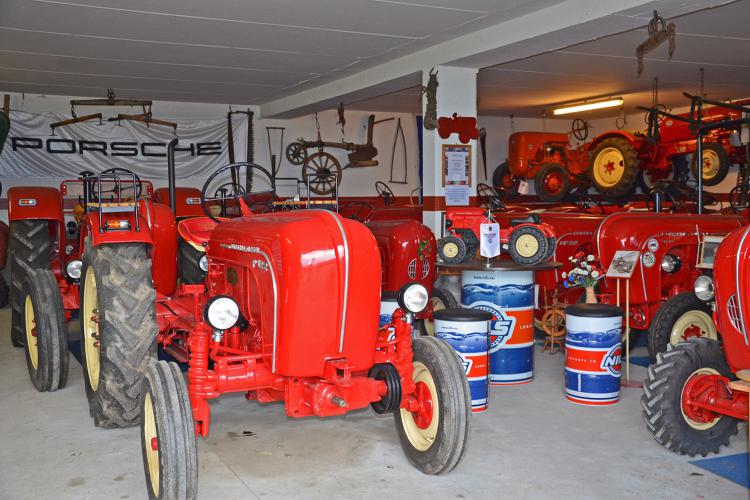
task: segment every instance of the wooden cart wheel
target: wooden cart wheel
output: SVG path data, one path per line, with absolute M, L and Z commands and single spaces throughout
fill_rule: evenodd
M 341 182 L 342 170 L 339 161 L 331 154 L 324 152 L 319 152 L 313 154 L 306 158 L 304 162 L 302 176 L 306 183 L 309 177 L 310 190 L 314 193 L 321 195 L 327 195 L 333 193 L 337 184 Z
M 558 307 L 554 307 L 546 311 L 542 319 L 542 330 L 546 333 L 548 337 L 543 348 L 543 351 L 549 348 L 550 354 L 554 354 L 555 350 L 555 343 L 562 347 L 564 342 L 564 338 L 566 331 L 566 320 L 564 310 Z
M 306 150 L 301 142 L 291 142 L 287 147 L 285 152 L 287 159 L 291 164 L 296 165 L 302 165 L 307 155 Z

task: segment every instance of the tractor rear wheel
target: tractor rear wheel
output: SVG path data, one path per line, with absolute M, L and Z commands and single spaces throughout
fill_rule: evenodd
M 465 242 L 457 236 L 449 235 L 439 240 L 437 249 L 438 257 L 444 262 L 450 264 L 458 264 L 464 262 L 467 258 L 467 247 Z
M 713 142 L 703 143 L 702 152 L 703 157 L 702 166 L 703 184 L 706 186 L 713 186 L 721 183 L 728 174 L 730 166 L 730 159 L 726 151 L 721 144 Z M 696 181 L 698 178 L 698 165 L 697 154 L 694 154 L 691 163 L 691 172 Z
M 447 290 L 438 286 L 434 287 L 430 302 L 432 306 L 433 313 L 439 310 L 459 307 L 458 300 Z M 417 326 L 421 336 L 434 336 L 434 323 L 432 318 L 426 318 L 418 321 Z
M 202 257 L 206 256 L 206 251 L 200 251 L 187 242 L 180 238 L 178 241 L 178 252 L 179 274 L 180 282 L 184 284 L 199 284 L 204 282 L 206 272 L 201 268 L 200 263 Z
M 421 337 L 413 340 L 413 379 L 416 385 L 415 394 L 404 396 L 415 398 L 417 407 L 413 412 L 403 407 L 394 414 L 401 445 L 410 463 L 423 473 L 434 475 L 449 472 L 457 465 L 466 451 L 471 417 L 471 402 L 469 389 L 463 367 L 458 356 L 452 348 L 442 340 L 435 337 Z
M 568 173 L 560 164 L 554 163 L 549 163 L 542 166 L 536 176 L 534 181 L 536 194 L 542 201 L 551 202 L 556 202 L 561 200 L 568 194 L 570 182 Z
M 540 229 L 532 226 L 525 226 L 514 230 L 510 236 L 508 246 L 508 250 L 511 257 L 515 262 L 525 265 L 533 265 L 541 263 L 551 256 L 549 252 L 549 243 L 548 239 Z
M 156 358 L 157 325 L 155 311 L 156 294 L 152 284 L 151 265 L 146 246 L 139 243 L 105 244 L 94 247 L 88 239 L 83 257 L 80 314 L 83 376 L 90 410 L 96 426 L 108 428 L 135 426 L 140 420 L 139 402 L 142 386 L 142 377 L 148 364 Z
M 712 315 L 711 308 L 705 303 L 696 297 L 693 291 L 686 291 L 670 298 L 660 306 L 651 323 L 648 339 L 648 349 L 651 362 L 655 362 L 658 353 L 666 351 L 668 343 L 674 345 L 693 337 L 704 337 L 717 340 L 718 334 Z
M 25 352 L 27 366 L 31 380 L 36 389 L 41 392 L 51 392 L 62 388 L 66 385 L 68 374 L 68 337 L 65 324 L 63 304 L 57 281 L 52 271 L 47 269 L 32 269 L 26 273 L 22 289 L 23 295 L 23 321 L 25 337 Z
M 194 420 L 185 382 L 177 364 L 164 361 L 151 363 L 145 373 L 140 404 L 142 416 L 141 421 L 141 443 L 147 488 L 150 499 L 171 499 L 184 500 L 196 498 L 198 489 L 198 474 L 197 449 Z
M 10 241 L 9 245 L 10 257 L 10 271 L 11 283 L 10 298 L 12 310 L 11 331 L 11 339 L 14 346 L 23 348 L 25 332 L 23 322 L 24 297 L 22 289 L 25 273 L 33 269 L 49 269 L 51 264 L 52 246 L 52 239 L 50 235 L 50 223 L 46 220 L 19 220 L 10 222 Z
M 505 161 L 498 166 L 493 173 L 492 179 L 493 187 L 496 189 L 502 189 L 504 201 L 512 199 L 518 195 L 520 184 L 520 178 L 514 176 L 510 169 L 509 163 Z
M 656 363 L 650 366 L 644 384 L 644 393 L 641 399 L 644 420 L 655 440 L 671 451 L 692 456 L 698 454 L 705 456 L 711 452 L 717 453 L 721 446 L 728 444 L 730 437 L 737 432 L 738 420 L 706 409 L 699 409 L 683 404 L 683 400 L 696 388 L 694 377 L 705 375 L 720 375 L 731 379 L 732 375 L 725 359 L 721 344 L 717 341 L 704 338 L 693 338 L 675 346 L 669 345 L 666 352 L 658 353 Z
M 601 141 L 594 149 L 591 156 L 590 172 L 594 187 L 607 199 L 616 199 L 628 195 L 633 189 L 638 178 L 639 168 L 639 162 L 637 153 L 633 146 L 628 140 L 618 137 L 611 137 Z

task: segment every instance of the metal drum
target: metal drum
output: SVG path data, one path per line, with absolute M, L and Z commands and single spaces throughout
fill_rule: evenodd
M 393 313 L 399 306 L 397 300 L 397 292 L 383 292 L 381 296 L 379 323 L 379 328 L 391 322 Z M 392 340 L 395 336 L 395 330 L 391 327 L 388 341 Z
M 435 336 L 444 340 L 453 347 L 462 360 L 471 393 L 472 411 L 476 413 L 486 411 L 488 407 L 489 342 L 488 338 L 489 322 L 492 318 L 492 314 L 484 311 L 459 308 L 437 310 L 433 316 L 435 328 Z
M 513 385 L 531 382 L 533 375 L 534 326 L 534 284 L 532 271 L 490 270 L 479 271 L 473 270 L 462 271 L 462 304 L 467 307 L 491 312 L 495 319 L 491 322 L 490 339 L 490 385 Z
M 567 331 L 565 344 L 566 356 L 564 373 L 566 398 L 573 403 L 585 405 L 609 405 L 618 403 L 620 396 L 621 359 L 622 309 L 613 305 L 599 304 L 583 304 L 566 307 L 566 325 Z

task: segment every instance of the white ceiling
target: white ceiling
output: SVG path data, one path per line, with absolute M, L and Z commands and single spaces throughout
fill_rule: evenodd
M 598 96 L 624 96 L 627 113 L 634 112 L 636 106 L 650 106 L 652 99 L 653 77 L 658 78 L 660 102 L 675 107 L 687 103 L 681 92 L 686 91 L 697 94 L 699 90 L 699 68 L 705 68 L 705 92 L 714 99 L 750 97 L 750 0 L 742 0 L 735 3 L 675 18 L 677 37 L 676 48 L 672 61 L 667 61 L 667 43 L 646 55 L 643 76 L 636 78 L 635 48 L 647 38 L 646 28 L 626 32 L 486 69 L 480 71 L 478 81 L 479 110 L 481 114 L 540 116 L 558 104 Z M 420 112 L 419 88 L 410 88 L 351 106 L 363 109 Z

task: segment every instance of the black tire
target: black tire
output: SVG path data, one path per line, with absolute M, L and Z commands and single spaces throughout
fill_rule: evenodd
M 704 176 L 703 181 L 703 186 L 713 186 L 722 182 L 726 177 L 729 171 L 730 165 L 730 159 L 728 154 L 721 144 L 713 142 L 708 142 L 703 144 L 702 150 L 704 155 L 708 152 L 714 154 L 718 158 L 719 164 L 714 175 L 707 177 Z M 692 156 L 690 169 L 694 179 L 698 180 L 698 166 L 697 153 Z
M 198 490 L 198 472 L 197 449 L 194 420 L 185 382 L 177 364 L 164 361 L 151 363 L 145 372 L 141 399 L 141 444 L 148 494 L 150 499 L 172 499 L 179 500 L 196 499 Z M 159 476 L 152 482 L 149 460 L 153 461 Z M 155 455 L 151 450 L 154 443 L 157 448 Z M 155 492 L 154 484 L 159 484 Z
M 517 196 L 520 185 L 520 179 L 511 173 L 508 162 L 507 161 L 500 164 L 493 173 L 492 179 L 493 187 L 496 189 L 501 190 L 504 195 L 503 199 L 508 200 L 515 198 Z
M 653 181 L 650 173 L 645 170 L 640 170 L 638 177 L 638 186 L 643 194 L 649 195 L 654 187 L 658 181 Z M 658 180 L 670 180 L 674 179 L 674 170 L 670 170 L 668 174 L 664 177 Z
M 668 449 L 680 454 L 687 454 L 692 457 L 698 454 L 705 456 L 710 452 L 717 453 L 721 446 L 728 444 L 730 437 L 737 433 L 738 419 L 719 415 L 713 426 L 702 430 L 698 429 L 689 423 L 682 409 L 682 394 L 685 384 L 693 373 L 699 369 L 708 369 L 730 379 L 734 378 L 725 359 L 721 345 L 718 341 L 701 338 L 694 338 L 674 346 L 670 345 L 666 352 L 658 353 L 656 363 L 650 366 L 644 384 L 644 393 L 641 400 L 643 418 L 654 439 Z
M 451 292 L 445 289 L 435 286 L 430 299 L 433 307 L 433 312 L 442 309 L 457 308 L 461 306 Z M 434 336 L 434 324 L 432 318 L 425 318 L 417 322 L 417 327 L 421 336 Z
M 69 355 L 68 344 L 68 337 L 64 317 L 62 300 L 57 281 L 52 271 L 47 269 L 37 269 L 26 272 L 22 288 L 23 297 L 22 322 L 24 329 L 26 363 L 32 383 L 39 392 L 51 392 L 62 388 L 67 384 Z
M 672 341 L 673 333 L 678 336 L 678 332 L 673 332 L 679 320 L 686 320 L 685 314 L 695 315 L 701 320 L 700 324 L 705 328 L 710 338 L 717 338 L 718 334 L 712 319 L 712 312 L 710 306 L 696 297 L 693 291 L 686 291 L 670 298 L 661 305 L 654 316 L 649 329 L 648 342 L 648 350 L 651 363 L 655 362 L 658 353 L 666 351 L 668 343 L 676 344 Z
M 9 304 L 10 296 L 10 290 L 6 280 L 4 276 L 0 273 L 0 308 L 4 308 Z
M 639 162 L 637 153 L 630 142 L 623 138 L 615 137 L 611 137 L 603 140 L 596 146 L 592 153 L 589 168 L 589 174 L 592 180 L 593 185 L 602 196 L 610 200 L 614 200 L 626 196 L 632 192 L 638 179 L 639 171 Z M 622 163 L 623 171 L 621 177 L 615 181 L 610 185 L 605 185 L 598 181 L 594 171 L 598 157 L 602 152 L 609 148 L 613 148 L 618 150 L 622 156 Z
M 469 389 L 463 367 L 458 356 L 452 348 L 442 340 L 435 337 L 421 337 L 413 340 L 414 364 L 415 368 L 414 380 L 421 381 L 430 389 L 426 381 L 432 380 L 436 395 L 430 391 L 433 403 L 437 397 L 438 421 L 423 430 L 427 435 L 415 435 L 414 431 L 418 426 L 410 412 L 403 408 L 395 413 L 395 421 L 401 445 L 410 463 L 423 473 L 433 475 L 449 472 L 459 463 L 467 448 L 471 416 L 471 401 Z
M 542 261 L 545 262 L 551 259 L 555 255 L 557 240 L 555 237 L 548 237 L 547 240 L 548 244 L 547 245 L 547 253 Z
M 513 231 L 509 239 L 508 247 L 508 251 L 514 262 L 525 265 L 534 265 L 543 262 L 549 255 L 548 248 L 549 244 L 548 239 L 544 233 L 538 228 L 531 226 L 524 226 Z M 533 253 L 527 254 L 527 249 L 534 249 L 524 244 L 525 241 L 531 241 L 526 238 L 520 239 L 525 236 L 531 236 L 536 240 L 537 248 Z
M 25 273 L 33 269 L 49 269 L 51 265 L 52 245 L 53 241 L 50 235 L 50 223 L 46 220 L 20 220 L 10 222 L 9 233 L 9 258 L 11 283 L 10 298 L 12 310 L 11 315 L 11 336 L 12 344 L 16 347 L 23 347 L 24 329 L 22 321 L 22 289 Z
M 149 363 L 156 359 L 156 340 L 158 328 L 156 323 L 155 304 L 156 295 L 152 284 L 151 261 L 148 257 L 146 245 L 137 243 L 107 244 L 94 247 L 88 239 L 84 251 L 80 294 L 81 298 L 81 355 L 85 389 L 95 426 L 109 428 L 127 427 L 138 424 L 140 419 L 140 400 L 143 374 Z M 90 271 L 95 285 L 96 303 L 87 294 Z M 99 364 L 99 378 L 89 375 L 89 355 L 92 360 L 91 373 L 95 373 L 95 362 Z M 88 312 L 98 309 L 96 321 L 87 321 Z M 88 339 L 98 337 L 99 347 L 90 344 Z
M 206 274 L 200 267 L 200 259 L 207 254 L 198 250 L 179 237 L 178 245 L 179 280 L 182 284 L 199 284 L 204 282 Z
M 439 240 L 437 250 L 439 259 L 448 264 L 458 264 L 464 262 L 467 258 L 467 247 L 463 239 L 453 235 L 449 235 Z M 448 251 L 446 252 L 446 246 Z
M 537 195 L 542 201 L 551 202 L 557 202 L 563 199 L 569 193 L 570 187 L 570 182 L 568 173 L 560 164 L 554 163 L 548 163 L 541 167 L 534 180 L 535 191 Z M 559 184 L 553 187 L 548 180 L 553 177 L 557 177 Z M 552 188 L 557 186 L 557 190 Z

